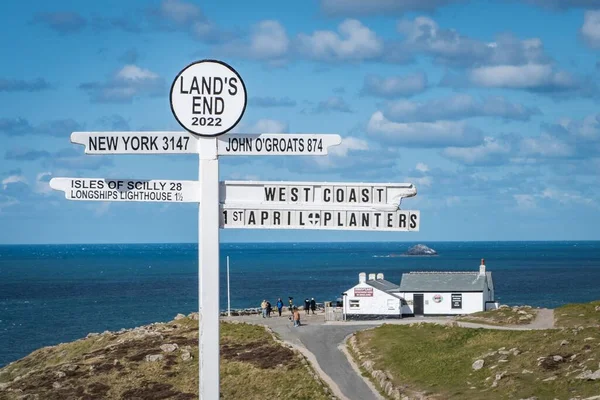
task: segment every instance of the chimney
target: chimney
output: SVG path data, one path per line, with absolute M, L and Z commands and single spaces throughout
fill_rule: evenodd
M 359 283 L 365 283 L 366 281 L 366 273 L 362 272 L 360 273 L 359 274 Z
M 486 274 L 486 272 L 485 259 L 481 259 L 481 263 L 479 269 L 479 275 L 485 276 Z
M 378 273 L 376 277 L 377 280 L 383 280 L 384 278 L 384 274 L 382 273 Z
M 374 273 L 369 273 L 368 278 L 368 280 L 375 280 L 376 278 L 376 274 Z

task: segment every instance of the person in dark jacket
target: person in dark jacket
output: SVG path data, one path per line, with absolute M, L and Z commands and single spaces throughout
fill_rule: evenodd
M 306 298 L 304 302 L 304 310 L 306 315 L 310 314 L 309 313 L 310 306 L 310 302 L 308 298 Z
M 312 312 L 313 316 L 315 314 L 316 306 L 316 302 L 314 298 L 311 298 L 310 303 L 310 308 Z
M 268 300 L 267 303 L 267 316 L 270 318 L 271 317 L 272 307 L 271 303 Z
M 279 298 L 276 304 L 278 311 L 278 313 L 281 318 L 282 314 L 283 303 L 281 298 Z

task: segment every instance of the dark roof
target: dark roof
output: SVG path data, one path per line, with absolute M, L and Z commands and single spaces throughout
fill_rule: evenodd
M 393 283 L 383 279 L 378 279 L 380 280 L 367 280 L 366 283 L 371 286 L 377 289 L 385 292 L 394 291 L 398 291 L 399 287 L 399 286 Z
M 485 275 L 480 275 L 479 272 L 410 272 L 402 275 L 400 287 L 400 292 L 433 291 L 445 292 L 452 291 L 483 291 L 484 289 L 486 280 L 488 280 L 488 286 L 493 289 L 493 284 L 491 278 L 491 272 L 487 272 Z

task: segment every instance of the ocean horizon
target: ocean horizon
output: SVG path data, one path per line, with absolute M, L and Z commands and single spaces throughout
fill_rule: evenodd
M 412 271 L 439 270 L 445 271 L 478 270 L 480 259 L 485 258 L 488 271 L 492 272 L 498 301 L 504 304 L 554 308 L 567 303 L 592 301 L 600 297 L 600 241 L 542 241 L 412 242 L 258 242 L 252 243 L 230 242 L 221 244 L 220 295 L 221 310 L 227 309 L 226 272 L 226 256 L 230 258 L 231 308 L 258 307 L 264 298 L 274 303 L 279 296 L 285 300 L 290 296 L 297 302 L 312 296 L 319 302 L 334 300 L 356 283 L 360 272 L 383 273 L 387 280 L 399 284 L 402 273 Z M 133 243 L 129 244 L 92 244 L 0 245 L 0 367 L 41 347 L 74 340 L 90 333 L 129 328 L 154 322 L 171 320 L 176 314 L 198 311 L 198 252 L 196 243 Z M 416 243 L 423 243 L 439 252 L 439 256 L 398 256 Z

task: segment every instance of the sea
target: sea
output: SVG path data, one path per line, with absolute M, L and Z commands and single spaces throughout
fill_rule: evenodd
M 492 272 L 498 301 L 504 304 L 554 307 L 573 302 L 585 302 L 600 299 L 600 241 L 582 241 L 578 242 L 428 242 L 424 243 L 438 252 L 438 256 L 401 256 L 413 243 L 406 242 L 330 243 L 233 243 L 221 245 L 220 304 L 223 310 L 227 309 L 226 257 L 230 262 L 230 308 L 258 307 L 264 298 L 274 303 L 280 297 L 286 302 L 289 296 L 298 304 L 306 298 L 315 298 L 317 302 L 333 301 L 358 282 L 359 272 L 383 273 L 386 280 L 399 284 L 402 273 L 410 271 L 478 271 L 481 258 L 485 258 L 487 270 Z M 159 321 L 169 321 L 178 313 L 187 314 L 198 310 L 198 256 L 196 244 L 80 244 L 76 245 L 0 245 L 0 367 L 20 358 L 41 347 L 71 341 L 85 336 L 89 333 L 128 328 Z

